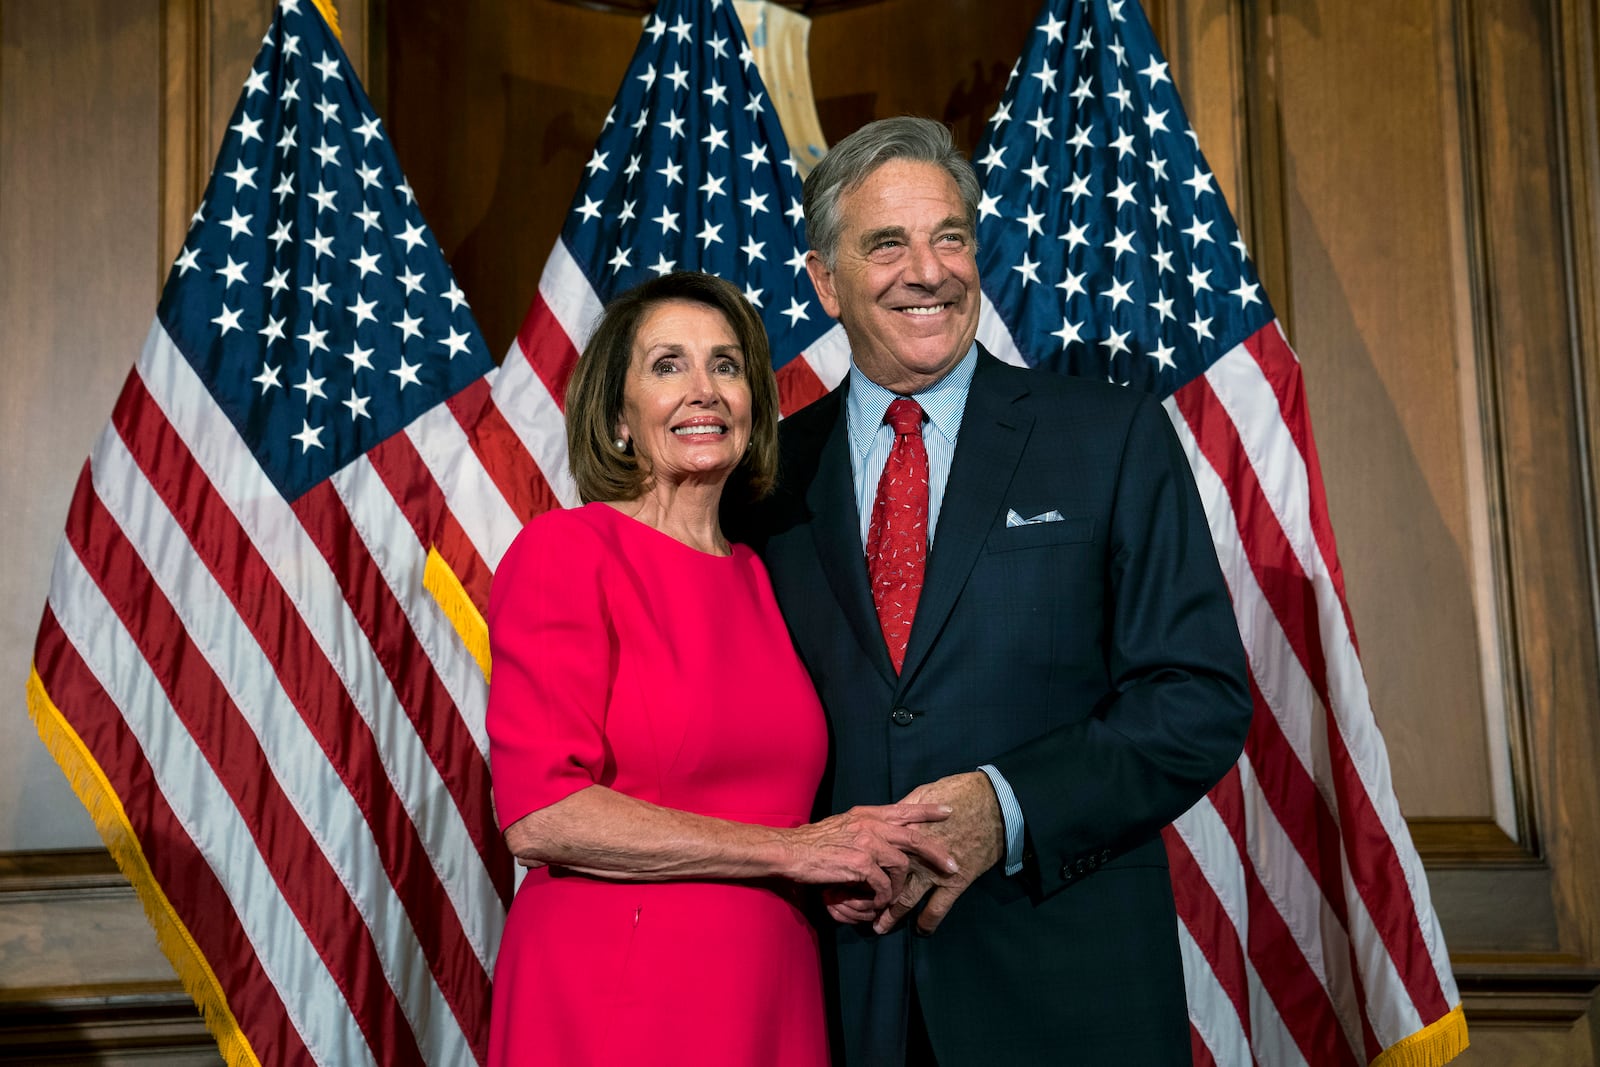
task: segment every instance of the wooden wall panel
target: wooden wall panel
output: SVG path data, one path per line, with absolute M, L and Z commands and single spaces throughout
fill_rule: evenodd
M 0 707 L 0 839 L 0 850 L 97 844 L 98 836 L 32 729 L 23 698 L 32 643 L 46 596 L 50 566 L 78 472 L 107 416 L 153 314 L 157 285 L 158 125 L 162 103 L 159 57 L 161 5 L 157 0 L 68 0 L 49 4 L 9 1 L 0 10 L 0 323 L 4 323 L 4 385 L 0 389 L 0 495 L 8 508 L 8 566 L 0 569 Z
M 1397 794 L 1410 816 L 1494 814 L 1475 603 L 1459 367 L 1473 356 L 1455 349 L 1457 309 L 1466 296 L 1463 264 L 1451 257 L 1448 170 L 1461 162 L 1443 149 L 1443 138 L 1458 112 L 1450 85 L 1440 85 L 1435 11 L 1429 3 L 1393 4 L 1381 19 L 1350 5 L 1279 4 L 1271 44 L 1280 108 L 1287 282 L 1289 314 L 1302 363 L 1354 615 L 1376 714 L 1389 741 Z
M 1507 535 L 1506 567 L 1511 593 L 1520 677 L 1527 704 L 1527 740 L 1542 849 L 1552 872 L 1565 949 L 1592 962 L 1600 960 L 1600 796 L 1594 768 L 1600 760 L 1600 672 L 1596 663 L 1593 474 L 1584 466 L 1580 352 L 1575 333 L 1580 280 L 1594 277 L 1592 262 L 1579 271 L 1565 190 L 1570 172 L 1562 81 L 1552 75 L 1561 69 L 1560 6 L 1531 0 L 1497 0 L 1472 7 L 1462 46 L 1472 54 L 1478 139 L 1484 326 L 1480 342 L 1495 373 L 1490 416 L 1499 423 Z

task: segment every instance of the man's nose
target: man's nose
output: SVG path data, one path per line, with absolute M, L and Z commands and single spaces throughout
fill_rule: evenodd
M 935 288 L 942 280 L 945 272 L 944 267 L 931 242 L 913 241 L 909 247 L 909 257 L 906 264 L 905 279 L 909 282 Z

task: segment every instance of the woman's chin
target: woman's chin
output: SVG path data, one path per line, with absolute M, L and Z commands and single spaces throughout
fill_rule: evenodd
M 703 455 L 686 458 L 683 462 L 666 464 L 656 469 L 652 477 L 657 484 L 668 486 L 707 485 L 720 485 L 726 482 L 738 465 L 739 457 Z

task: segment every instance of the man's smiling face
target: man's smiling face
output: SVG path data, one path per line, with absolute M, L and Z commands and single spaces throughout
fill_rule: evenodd
M 967 352 L 976 336 L 981 302 L 972 226 L 954 179 L 939 165 L 909 160 L 893 160 L 878 167 L 864 181 L 842 193 L 838 202 L 840 229 L 835 266 L 830 269 L 816 252 L 809 253 L 807 266 L 825 310 L 843 324 L 851 345 L 853 360 L 867 377 L 892 391 L 906 395 L 939 381 Z

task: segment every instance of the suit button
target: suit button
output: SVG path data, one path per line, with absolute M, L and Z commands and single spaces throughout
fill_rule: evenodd
M 1061 877 L 1063 882 L 1070 883 L 1074 877 L 1070 864 L 1064 864 L 1061 869 Z
M 895 724 L 902 727 L 910 725 L 914 719 L 914 713 L 910 710 L 904 707 L 896 707 L 892 712 L 890 717 Z

